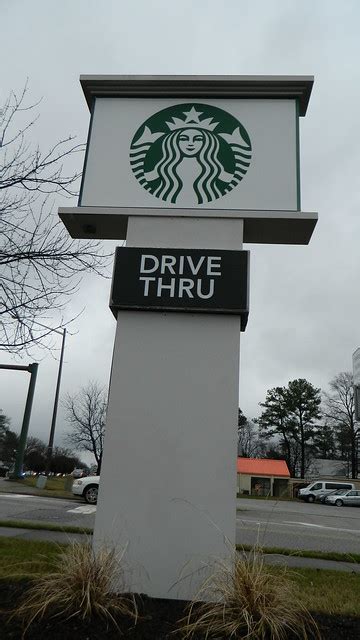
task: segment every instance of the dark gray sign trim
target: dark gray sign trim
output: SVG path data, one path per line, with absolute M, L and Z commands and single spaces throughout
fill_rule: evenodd
M 116 249 L 110 304 L 110 307 L 116 317 L 118 309 L 126 309 L 233 314 L 241 316 L 241 329 L 245 330 L 249 308 L 249 251 L 230 251 L 224 250 L 137 248 L 120 247 Z

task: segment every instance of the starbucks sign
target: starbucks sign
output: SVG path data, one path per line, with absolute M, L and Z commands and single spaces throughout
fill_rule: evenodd
M 208 209 L 229 211 L 250 210 L 296 211 L 300 209 L 299 196 L 297 126 L 297 109 L 295 100 L 210 98 L 178 98 L 104 97 L 98 96 L 92 106 L 92 116 L 79 205 L 90 207 L 165 209 Z
M 176 204 L 183 193 L 187 193 L 199 205 L 217 200 L 237 187 L 246 175 L 251 161 L 252 146 L 249 135 L 244 126 L 230 113 L 215 106 L 198 103 L 191 103 L 172 106 L 155 113 L 138 128 L 132 140 L 130 150 L 130 162 L 132 170 L 140 185 L 155 197 L 165 202 Z

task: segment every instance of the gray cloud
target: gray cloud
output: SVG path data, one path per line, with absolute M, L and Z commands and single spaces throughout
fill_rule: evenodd
M 89 115 L 78 81 L 80 73 L 104 73 L 295 74 L 315 74 L 315 83 L 306 118 L 301 120 L 302 208 L 306 211 L 319 211 L 320 220 L 309 247 L 251 246 L 251 312 L 247 331 L 241 337 L 241 365 L 240 404 L 247 415 L 255 415 L 267 389 L 297 377 L 305 377 L 322 388 L 338 371 L 351 369 L 351 354 L 360 343 L 359 256 L 359 131 L 358 110 L 360 86 L 358 26 L 360 15 L 359 2 L 340 3 L 327 0 L 308 2 L 263 0 L 218 2 L 206 1 L 120 3 L 114 0 L 65 2 L 38 0 L 35 4 L 19 0 L 1 7 L 2 49 L 7 55 L 2 70 L 2 97 L 8 89 L 21 87 L 28 75 L 32 97 L 44 96 L 33 140 L 43 146 L 72 132 L 82 140 L 86 137 Z M 115 322 L 108 308 L 109 281 L 88 276 L 66 311 L 67 318 L 86 306 L 84 313 L 74 324 L 77 334 L 69 337 L 66 348 L 62 394 L 75 391 L 91 377 L 106 385 L 109 377 Z M 41 357 L 31 430 L 46 439 L 50 422 L 58 362 L 48 354 L 34 354 L 34 359 Z M 14 429 L 19 427 L 26 392 L 27 376 L 0 372 L 0 406 L 12 417 Z M 64 414 L 61 408 L 57 428 L 59 442 L 65 429 Z M 2 361 L 12 361 L 7 354 L 1 354 Z

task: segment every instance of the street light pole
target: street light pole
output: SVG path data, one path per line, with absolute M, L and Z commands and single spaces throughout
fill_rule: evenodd
M 31 374 L 26 402 L 18 447 L 16 451 L 16 457 L 14 470 L 10 478 L 21 478 L 25 448 L 32 407 L 34 393 L 38 367 L 38 363 L 33 363 L 26 366 L 20 365 L 0 364 L 0 369 L 15 370 L 27 371 Z
M 57 380 L 54 403 L 51 425 L 46 460 L 45 475 L 48 476 L 50 471 L 50 467 L 52 455 L 57 413 L 60 387 L 62 371 L 63 361 L 65 342 L 66 333 L 66 329 L 64 327 L 62 334 L 62 342 L 60 358 L 58 372 Z
M 31 374 L 30 379 L 22 426 L 16 457 L 14 470 L 13 474 L 15 478 L 22 478 L 22 469 L 26 444 L 27 436 L 29 425 L 34 394 L 38 367 L 38 363 L 33 363 L 28 366 L 28 370 Z
M 31 375 L 22 426 L 17 452 L 13 477 L 21 477 L 25 449 L 30 418 L 35 386 L 38 367 L 38 363 L 34 363 L 27 366 L 17 365 L 4 365 L 0 364 L 0 369 L 24 370 L 29 371 Z M 56 387 L 53 411 L 49 440 L 47 451 L 45 472 L 47 476 L 49 473 L 52 454 L 55 430 L 58 404 L 64 353 L 66 330 L 64 327 L 61 331 L 57 329 L 52 329 L 36 321 L 33 321 L 47 330 L 62 334 L 62 342 Z

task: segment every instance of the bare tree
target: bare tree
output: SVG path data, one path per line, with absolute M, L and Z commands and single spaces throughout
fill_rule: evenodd
M 6 437 L 9 431 L 10 420 L 3 412 L 1 408 L 0 409 L 0 462 L 4 456 L 3 455 L 4 444 L 6 440 Z
M 332 379 L 329 384 L 330 388 L 330 393 L 324 393 L 323 408 L 323 414 L 327 419 L 328 423 L 336 430 L 338 441 L 348 449 L 351 462 L 351 477 L 355 479 L 358 474 L 358 453 L 357 448 L 360 435 L 360 425 L 356 422 L 355 417 L 354 395 L 353 388 L 353 377 L 351 372 L 341 372 Z
M 26 445 L 24 453 L 24 464 L 26 469 L 33 471 L 37 473 L 44 471 L 46 464 L 46 454 L 47 448 L 45 443 L 40 439 L 36 437 L 31 436 L 27 438 Z
M 54 204 L 49 198 L 76 196 L 80 172 L 65 172 L 64 163 L 73 162 L 78 154 L 83 155 L 84 145 L 75 144 L 71 136 L 58 141 L 43 152 L 29 141 L 31 130 L 37 119 L 36 112 L 38 104 L 26 104 L 27 87 L 18 95 L 12 92 L 0 110 L 0 267 L 1 271 L 0 290 L 0 348 L 13 352 L 28 348 L 35 343 L 42 344 L 49 331 L 39 328 L 37 321 L 49 323 L 49 314 L 56 312 L 52 319 L 53 327 L 57 328 L 62 325 L 61 312 L 69 295 L 76 291 L 82 272 L 89 270 L 99 271 L 103 262 L 99 243 L 72 240 L 54 212 Z
M 10 422 L 10 420 L 3 412 L 1 408 L 0 409 L 0 441 L 4 433 L 8 430 Z
M 15 456 L 18 445 L 18 435 L 14 432 L 10 430 L 10 419 L 5 415 L 0 408 L 0 460 L 5 463 L 11 464 L 15 460 Z
M 264 453 L 264 448 L 258 437 L 258 431 L 257 427 L 253 421 L 247 419 L 247 418 L 242 412 L 239 407 L 238 416 L 238 455 L 243 457 L 252 458 L 257 457 Z
M 103 444 L 107 403 L 107 397 L 104 389 L 99 386 L 96 382 L 89 382 L 87 386 L 82 388 L 78 394 L 74 396 L 68 394 L 64 403 L 66 411 L 66 418 L 73 428 L 66 438 L 67 442 L 78 449 L 89 451 L 94 455 L 97 466 L 97 474 L 100 474 L 103 449 Z

